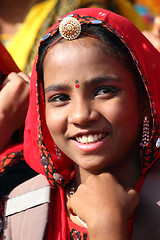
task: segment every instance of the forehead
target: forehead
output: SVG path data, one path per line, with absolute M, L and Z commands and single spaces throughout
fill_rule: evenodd
M 93 79 L 91 78 L 97 77 L 108 74 L 123 78 L 123 75 L 130 74 L 132 75 L 128 68 L 125 65 L 117 54 L 111 52 L 107 53 L 102 42 L 98 39 L 93 38 L 89 37 L 85 37 L 70 41 L 64 41 L 55 45 L 47 54 L 44 60 L 43 66 L 44 76 L 44 84 L 51 81 L 56 83 L 58 82 L 71 80 L 72 81 L 77 79 L 80 80 Z
M 65 49 L 70 49 L 68 50 L 72 51 L 72 48 L 76 48 L 87 47 L 89 48 L 94 47 L 103 49 L 104 47 L 104 45 L 100 39 L 92 37 L 89 37 L 85 35 L 80 35 L 82 36 L 74 40 L 69 41 L 69 40 L 62 39 L 55 44 L 51 49 L 49 52 L 49 53 L 52 52 L 52 54 L 53 54 L 58 51 L 63 51 Z
M 70 56 L 71 54 L 73 55 L 75 51 L 83 51 L 81 50 L 87 48 L 87 49 L 90 55 L 94 52 L 94 53 L 97 52 L 105 53 L 107 55 L 112 55 L 112 57 L 119 57 L 117 53 L 116 55 L 113 49 L 112 51 L 110 46 L 109 44 L 107 48 L 107 43 L 105 44 L 99 39 L 91 37 L 85 36 L 84 36 L 72 41 L 68 41 L 64 39 L 63 39 L 59 42 L 55 44 L 47 54 L 43 62 L 43 70 L 48 61 L 49 63 L 51 58 L 57 60 L 61 54 L 61 53 L 70 52 Z M 109 51 L 105 51 L 108 47 Z M 84 57 L 88 57 L 85 55 L 84 53 Z M 65 56 L 64 54 L 63 59 Z

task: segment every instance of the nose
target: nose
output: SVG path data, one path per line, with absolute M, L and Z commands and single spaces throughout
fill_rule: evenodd
M 93 105 L 90 101 L 86 101 L 78 99 L 77 100 L 72 106 L 72 109 L 68 117 L 68 121 L 69 123 L 81 126 L 88 125 L 90 122 L 95 121 L 99 119 L 99 112 L 95 109 L 94 109 Z

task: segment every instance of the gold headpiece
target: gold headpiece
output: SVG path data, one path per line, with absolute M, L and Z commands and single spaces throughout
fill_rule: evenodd
M 68 40 L 72 40 L 78 38 L 79 34 L 80 36 L 81 30 L 81 26 L 79 22 L 76 18 L 72 17 L 68 17 L 64 18 L 61 22 L 59 26 L 59 31 L 62 37 Z

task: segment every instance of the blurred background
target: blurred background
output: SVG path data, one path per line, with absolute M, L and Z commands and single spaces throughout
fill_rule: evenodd
M 0 40 L 5 46 L 20 69 L 26 73 L 30 73 L 32 68 L 34 59 L 36 54 L 39 40 L 53 24 L 59 18 L 65 14 L 77 8 L 90 7 L 99 7 L 111 10 L 129 19 L 139 28 L 158 50 L 160 50 L 160 0 L 0 0 Z

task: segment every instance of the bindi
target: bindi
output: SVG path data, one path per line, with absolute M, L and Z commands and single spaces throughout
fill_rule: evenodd
M 75 88 L 79 88 L 80 87 L 79 82 L 77 79 L 75 82 Z

